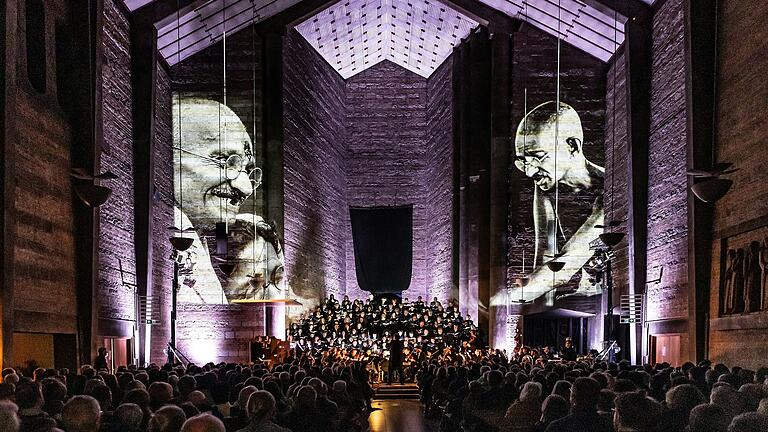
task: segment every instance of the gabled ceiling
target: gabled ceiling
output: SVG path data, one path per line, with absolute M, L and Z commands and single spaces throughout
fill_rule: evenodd
M 171 15 L 156 23 L 158 34 L 158 49 L 169 64 L 173 65 L 206 48 L 220 41 L 225 34 L 230 35 L 254 23 L 260 22 L 271 17 L 296 4 L 302 0 L 198 0 L 183 8 L 176 14 Z M 152 0 L 125 0 L 137 2 L 146 2 Z
M 386 59 L 390 60 L 422 76 L 428 76 L 450 53 L 451 44 L 455 44 L 478 24 L 478 19 L 451 6 L 450 0 L 340 0 L 297 25 L 297 30 L 346 78 Z M 607 61 L 624 41 L 623 25 L 627 18 L 609 8 L 610 0 L 476 0 L 509 16 L 529 23 L 603 61 Z M 190 0 L 184 0 L 182 9 L 155 23 L 158 30 L 158 48 L 171 66 L 221 40 L 225 34 L 231 34 L 253 23 L 261 22 L 297 4 L 303 0 Z M 133 12 L 161 0 L 124 0 L 127 7 Z M 618 6 L 623 2 L 638 0 L 614 0 Z M 641 0 L 650 5 L 655 0 Z
M 481 2 L 508 15 L 529 23 L 542 30 L 554 36 L 559 37 L 566 42 L 605 62 L 609 60 L 615 51 L 624 41 L 624 24 L 627 18 L 605 7 L 598 3 L 579 0 L 478 0 Z
M 344 0 L 325 9 L 296 26 L 298 31 L 326 60 L 345 79 L 382 61 L 388 60 L 426 78 L 451 54 L 453 47 L 459 44 L 479 22 L 435 0 Z

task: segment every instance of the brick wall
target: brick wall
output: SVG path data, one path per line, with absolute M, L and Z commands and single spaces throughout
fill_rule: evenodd
M 763 242 L 768 234 L 765 218 L 768 213 L 768 174 L 765 169 L 766 161 L 765 146 L 768 141 L 768 119 L 765 115 L 768 89 L 763 82 L 768 61 L 765 56 L 765 37 L 756 31 L 768 18 L 768 10 L 754 7 L 754 3 L 744 0 L 721 2 L 718 53 L 716 128 L 716 161 L 732 162 L 741 170 L 727 177 L 734 181 L 730 192 L 714 205 L 714 235 L 712 265 L 712 284 L 710 316 L 714 318 L 710 323 L 709 356 L 713 361 L 753 368 L 764 366 L 768 355 L 768 343 L 764 337 L 768 321 L 768 311 L 720 318 L 721 258 L 720 242 L 722 237 L 728 248 L 746 248 L 751 241 Z
M 284 78 L 283 102 L 284 106 L 284 173 L 285 263 L 287 282 L 306 306 L 311 306 L 325 293 L 344 294 L 347 277 L 345 259 L 346 232 L 349 228 L 346 191 L 345 150 L 345 89 L 343 80 L 307 43 L 294 29 L 285 36 L 283 64 Z
M 628 158 L 626 95 L 626 72 L 624 50 L 610 62 L 606 80 L 605 152 L 605 168 L 604 203 L 606 210 L 606 221 L 614 220 L 625 221 L 616 231 L 628 232 L 628 185 Z M 628 242 L 624 240 L 614 248 L 614 256 L 612 260 L 612 271 L 614 294 L 628 294 L 629 277 L 628 268 Z M 614 304 L 618 304 L 619 297 L 615 295 Z
M 7 40 L 9 48 L 16 49 L 17 55 L 9 59 L 15 69 L 16 82 L 9 82 L 6 102 L 14 123 L 7 125 L 10 140 L 5 145 L 13 147 L 15 160 L 12 178 L 6 178 L 15 196 L 15 239 L 3 239 L 10 242 L 14 250 L 13 269 L 13 292 L 15 313 L 22 318 L 35 317 L 31 319 L 16 319 L 14 331 L 44 331 L 73 333 L 76 326 L 75 253 L 71 182 L 69 182 L 71 137 L 72 130 L 58 101 L 52 61 L 48 63 L 48 82 L 46 93 L 40 94 L 30 86 L 26 70 L 24 3 L 18 2 L 18 16 L 12 15 L 15 9 L 9 9 L 9 25 L 17 26 L 17 40 Z M 45 2 L 47 17 L 56 16 L 60 9 L 58 2 Z M 46 46 L 46 58 L 54 58 L 55 46 L 50 42 Z M 46 31 L 50 36 L 54 29 L 54 21 L 49 19 L 46 23 Z M 14 359 L 14 363 L 21 364 L 25 359 Z M 7 358 L 5 365 L 12 365 Z
M 111 197 L 99 210 L 98 248 L 99 260 L 97 293 L 94 297 L 98 318 L 122 321 L 134 320 L 134 296 L 132 286 L 122 284 L 120 268 L 126 273 L 126 282 L 135 282 L 134 228 L 133 147 L 132 126 L 130 33 L 128 17 L 116 0 L 105 0 L 104 8 L 102 39 L 104 60 L 101 72 L 102 94 L 102 124 L 103 138 L 101 143 L 100 170 L 108 170 L 119 176 L 118 180 L 111 181 L 109 185 L 113 190 Z M 128 336 L 123 334 L 102 336 Z
M 155 95 L 155 132 L 154 155 L 154 184 L 157 189 L 152 204 L 152 219 L 153 275 L 153 296 L 160 297 L 160 308 L 161 322 L 151 328 L 151 346 L 149 360 L 158 363 L 165 361 L 163 352 L 170 337 L 170 316 L 173 267 L 169 259 L 172 248 L 168 239 L 167 226 L 173 226 L 173 184 L 172 113 L 170 79 L 168 71 L 158 63 L 157 68 L 157 81 Z
M 437 296 L 446 300 L 451 293 L 451 197 L 452 189 L 451 62 L 446 62 L 428 81 L 389 62 L 383 62 L 345 81 L 296 33 L 292 31 L 286 36 L 284 53 L 285 219 L 286 267 L 289 283 L 296 293 L 310 302 L 325 293 L 347 294 L 354 298 L 369 295 L 357 285 L 348 206 L 371 206 L 414 205 L 413 274 L 407 297 Z
M 210 362 L 230 362 L 237 363 L 250 361 L 250 352 L 249 343 L 257 336 L 265 334 L 263 310 L 259 307 L 244 305 L 220 305 L 180 304 L 178 309 L 179 317 L 177 324 L 177 346 L 180 352 L 187 356 L 191 361 L 201 365 Z
M 453 97 L 452 84 L 452 71 L 453 57 L 449 57 L 427 80 L 427 120 L 426 141 L 427 155 L 424 179 L 426 187 L 425 200 L 428 224 L 427 229 L 425 256 L 427 267 L 426 284 L 429 298 L 438 297 L 443 303 L 450 299 L 453 282 L 452 277 L 452 245 L 453 166 L 452 101 Z
M 687 318 L 688 313 L 687 264 L 688 231 L 687 227 L 686 154 L 686 116 L 683 0 L 667 0 L 653 17 L 652 75 L 651 92 L 651 120 L 649 146 L 648 211 L 648 280 L 658 278 L 658 268 L 663 266 L 664 278 L 659 284 L 649 285 L 647 289 L 647 317 L 649 321 Z
M 346 88 L 347 108 L 346 126 L 348 147 L 347 172 L 347 198 L 350 206 L 384 206 L 413 205 L 413 248 L 412 277 L 410 287 L 404 295 L 415 299 L 418 295 L 426 296 L 428 292 L 428 269 L 431 264 L 427 251 L 429 215 L 426 203 L 427 180 L 424 176 L 427 163 L 427 83 L 425 79 L 388 61 L 384 61 L 348 79 Z M 346 289 L 351 298 L 364 297 L 369 293 L 360 290 L 357 282 L 351 229 L 349 225 L 345 228 L 346 236 Z

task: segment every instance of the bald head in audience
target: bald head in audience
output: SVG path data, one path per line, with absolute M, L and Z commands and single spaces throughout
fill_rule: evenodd
M 191 418 L 186 421 L 181 429 L 181 432 L 226 432 L 225 427 L 221 420 L 209 414 L 201 414 Z

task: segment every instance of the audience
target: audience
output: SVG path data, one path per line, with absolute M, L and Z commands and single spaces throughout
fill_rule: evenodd
M 438 419 L 440 432 L 739 432 L 768 431 L 768 369 L 752 370 L 704 362 L 673 367 L 668 364 L 636 365 L 603 361 L 590 355 L 569 361 L 547 349 L 519 348 L 510 353 L 474 346 L 476 336 L 471 321 L 460 318 L 454 304 L 444 308 L 436 299 L 428 305 L 420 300 L 410 303 L 344 301 L 340 303 L 330 298 L 292 330 L 296 348 L 282 362 L 271 359 L 249 364 L 175 364 L 119 367 L 114 372 L 85 365 L 78 371 L 35 368 L 3 369 L 0 387 L 0 432 L 266 432 L 361 432 L 367 430 L 373 392 L 371 383 L 382 379 L 381 371 L 370 364 L 385 361 L 387 340 L 398 331 L 408 345 L 411 365 L 408 375 L 418 383 L 426 417 Z M 453 328 L 455 334 L 445 332 L 442 328 Z

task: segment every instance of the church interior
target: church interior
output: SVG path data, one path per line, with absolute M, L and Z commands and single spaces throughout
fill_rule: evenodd
M 355 431 L 768 431 L 768 155 L 761 146 L 768 145 L 768 4 L 740 0 L 7 0 L 0 7 L 0 117 L 2 228 L 0 235 L 0 429 L 11 431 Z

